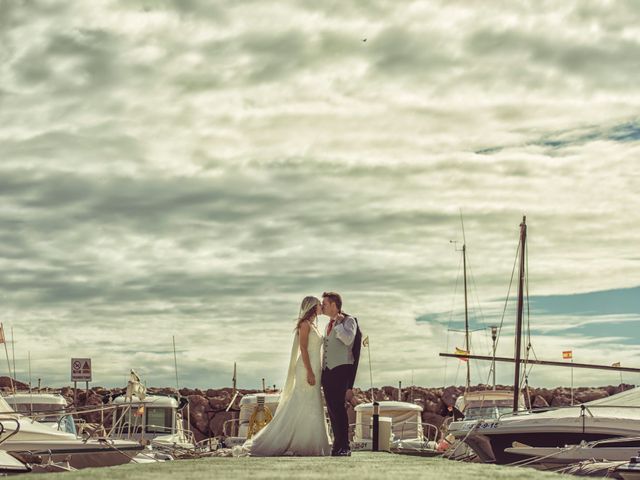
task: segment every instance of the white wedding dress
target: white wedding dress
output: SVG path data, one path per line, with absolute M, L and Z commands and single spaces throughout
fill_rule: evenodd
M 327 426 L 325 418 L 320 385 L 321 381 L 321 359 L 322 337 L 316 326 L 312 326 L 309 333 L 308 349 L 311 365 L 317 382 L 314 386 L 308 385 L 306 370 L 299 349 L 299 334 L 296 332 L 293 344 L 288 374 L 285 386 L 281 394 L 276 412 L 270 423 L 251 439 L 247 440 L 243 446 L 243 450 L 253 456 L 281 456 L 285 455 L 306 456 L 328 456 L 331 450 Z

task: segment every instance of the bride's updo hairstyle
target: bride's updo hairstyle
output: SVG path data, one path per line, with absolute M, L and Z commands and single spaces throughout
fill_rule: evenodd
M 316 317 L 317 315 L 316 311 L 317 307 L 320 303 L 319 299 L 313 296 L 306 296 L 302 301 L 297 321 L 296 330 L 298 330 L 303 321 L 310 321 Z

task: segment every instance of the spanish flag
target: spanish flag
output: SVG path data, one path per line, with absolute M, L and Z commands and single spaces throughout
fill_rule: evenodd
M 563 351 L 562 354 L 563 359 L 572 359 L 572 350 L 568 350 L 570 351 Z
M 456 347 L 455 352 L 456 355 L 464 355 L 468 356 L 470 353 L 469 351 Z M 468 359 L 459 357 L 460 360 L 466 362 L 468 361 Z
M 5 342 L 5 338 L 3 325 L 4 324 L 0 323 L 0 344 L 6 343 Z

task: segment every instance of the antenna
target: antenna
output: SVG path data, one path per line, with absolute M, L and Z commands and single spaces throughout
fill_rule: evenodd
M 4 344 L 4 346 L 9 374 L 10 382 L 12 391 L 15 396 L 16 390 L 13 375 L 11 371 L 11 364 L 9 360 L 7 345 L 4 332 L 3 324 L 0 321 L 0 342 Z
M 466 244 L 466 240 L 464 227 L 464 223 L 463 218 L 462 211 L 460 208 L 460 219 L 462 228 L 463 240 L 463 244 Z
M 176 353 L 175 336 L 172 336 L 173 343 L 174 363 L 176 382 L 176 386 L 178 398 L 178 402 L 180 399 L 180 391 L 179 386 L 178 373 L 177 358 Z
M 14 330 L 12 325 L 11 330 L 11 339 L 12 347 L 13 367 L 13 377 L 16 378 L 16 370 L 15 353 L 15 349 Z

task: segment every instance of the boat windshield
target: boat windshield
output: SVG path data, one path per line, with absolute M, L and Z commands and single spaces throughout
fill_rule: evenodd
M 465 420 L 488 419 L 492 419 L 500 417 L 503 414 L 512 412 L 512 407 L 508 406 L 504 406 L 490 405 L 491 406 L 477 407 L 471 407 L 466 409 L 465 414 Z

